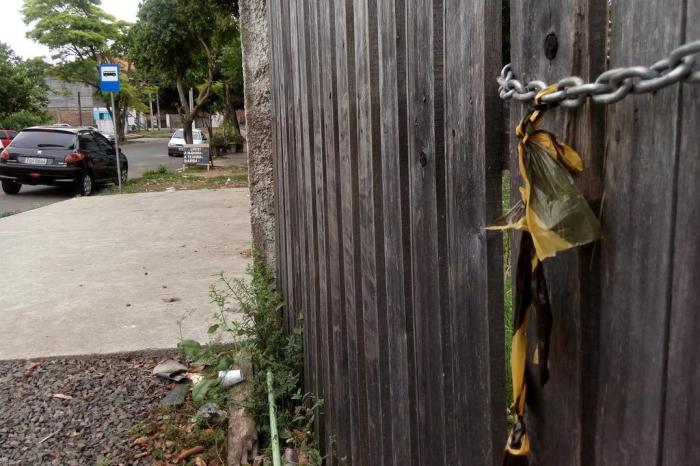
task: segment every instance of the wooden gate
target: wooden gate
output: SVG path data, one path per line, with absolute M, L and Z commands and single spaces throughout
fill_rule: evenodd
M 499 465 L 506 437 L 502 238 L 482 228 L 500 215 L 502 170 L 517 173 L 512 142 L 507 139 L 502 108 L 509 112 L 511 129 L 527 109 L 517 101 L 502 105 L 494 81 L 504 61 L 511 61 L 519 78 L 552 81 L 574 74 L 590 80 L 609 67 L 652 64 L 682 43 L 700 36 L 700 0 L 510 2 L 509 56 L 503 57 L 501 2 L 446 0 L 268 0 L 274 115 L 278 277 L 290 310 L 305 313 L 306 387 L 324 397 L 325 407 L 319 433 L 332 464 L 367 465 Z M 700 396 L 700 354 L 693 343 L 700 334 L 700 316 L 696 311 L 700 286 L 700 188 L 697 181 L 700 169 L 700 88 L 677 84 L 649 95 L 630 96 L 610 107 L 589 103 L 576 110 L 555 109 L 548 114 L 545 126 L 578 149 L 588 166 L 579 184 L 603 222 L 603 240 L 545 262 L 554 314 L 549 384 L 529 394 L 528 425 L 533 441 L 534 465 L 700 465 L 700 412 L 695 406 Z

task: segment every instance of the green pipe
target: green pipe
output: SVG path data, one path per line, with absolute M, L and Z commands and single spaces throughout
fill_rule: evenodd
M 281 459 L 277 426 L 276 417 L 276 409 L 273 391 L 273 376 L 271 370 L 268 369 L 267 374 L 267 386 L 270 422 L 271 440 L 273 466 L 281 466 Z

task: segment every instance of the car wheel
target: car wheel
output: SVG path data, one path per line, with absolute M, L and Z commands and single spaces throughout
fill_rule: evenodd
M 90 172 L 85 172 L 79 179 L 76 188 L 76 194 L 84 196 L 90 196 L 93 192 L 94 186 L 94 182 L 93 177 Z
M 5 193 L 9 195 L 13 195 L 18 194 L 20 190 L 22 185 L 19 183 L 13 181 L 7 180 L 2 180 L 2 189 Z
M 121 183 L 123 184 L 127 182 L 128 178 L 128 166 L 122 166 L 121 169 Z M 118 184 L 119 181 L 120 180 L 116 180 Z

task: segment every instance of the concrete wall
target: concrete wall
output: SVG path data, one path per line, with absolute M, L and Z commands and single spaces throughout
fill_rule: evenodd
M 267 4 L 267 0 L 239 0 L 240 22 L 243 56 L 245 104 L 246 110 L 249 179 L 251 198 L 251 214 L 253 247 L 266 261 L 272 271 L 275 267 L 275 214 L 274 181 L 272 151 L 272 115 L 270 73 L 268 56 L 269 50 Z

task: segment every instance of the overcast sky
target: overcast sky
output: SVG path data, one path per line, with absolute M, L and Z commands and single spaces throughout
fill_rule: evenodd
M 49 58 L 50 54 L 48 49 L 26 38 L 27 27 L 24 23 L 20 14 L 20 10 L 24 2 L 23 0 L 2 0 L 2 21 L 0 25 L 0 41 L 7 44 L 19 55 L 25 58 L 29 58 L 39 56 Z M 141 0 L 102 0 L 102 8 L 107 12 L 122 20 L 134 22 L 135 20 L 139 4 Z

